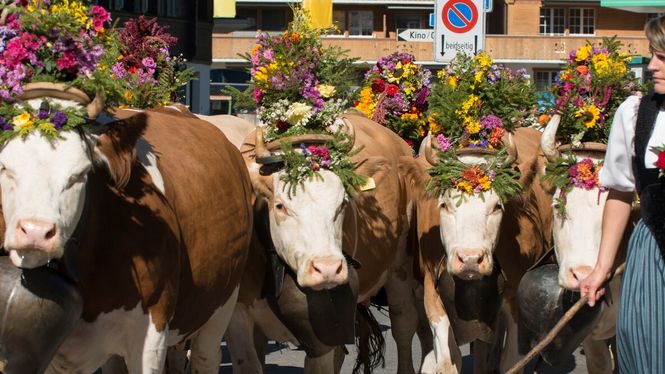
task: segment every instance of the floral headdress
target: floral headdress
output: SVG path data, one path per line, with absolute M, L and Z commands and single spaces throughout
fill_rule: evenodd
M 359 99 L 355 106 L 368 117 L 392 130 L 405 140 L 412 148 L 416 149 L 426 134 L 427 123 L 425 113 L 428 107 L 427 100 L 430 93 L 430 84 L 431 72 L 427 69 L 417 66 L 414 55 L 407 53 L 395 52 L 379 59 L 376 64 L 365 74 L 365 83 L 360 92 Z
M 595 162 L 588 157 L 578 161 L 572 152 L 568 152 L 557 160 L 559 162 L 549 162 L 546 167 L 546 172 L 542 180 L 549 184 L 549 187 L 559 189 L 559 193 L 554 200 L 554 208 L 559 216 L 565 217 L 566 207 L 566 195 L 574 188 L 580 188 L 586 190 L 598 189 L 599 193 L 607 190 L 599 182 L 599 173 L 603 166 L 603 160 Z
M 169 27 L 157 25 L 157 18 L 148 19 L 142 15 L 135 19 L 128 20 L 118 35 L 116 47 L 117 58 L 112 65 L 112 77 L 122 84 L 117 90 L 121 95 L 115 98 L 119 105 L 136 108 L 148 108 L 161 106 L 177 101 L 177 89 L 195 77 L 193 70 L 186 68 L 185 61 L 181 56 L 169 56 L 169 49 L 176 43 L 177 39 L 166 31 Z
M 439 72 L 437 84 L 433 88 L 429 103 L 429 131 L 435 136 L 441 135 L 449 142 L 453 142 L 459 147 L 474 147 L 495 149 L 501 145 L 500 140 L 505 131 L 512 132 L 516 126 L 520 126 L 535 118 L 534 107 L 536 100 L 533 86 L 527 78 L 525 69 L 512 70 L 494 63 L 491 57 L 483 52 L 475 56 L 460 54 L 456 55 L 447 68 Z
M 266 140 L 273 140 L 282 137 L 307 133 L 325 133 L 345 109 L 350 96 L 354 70 L 352 64 L 355 59 L 347 58 L 345 52 L 336 47 L 323 47 L 320 37 L 331 30 L 312 27 L 309 14 L 303 7 L 293 7 L 294 19 L 282 35 L 271 37 L 264 33 L 259 36 L 251 53 L 247 58 L 252 62 L 251 75 L 255 89 L 254 96 L 259 108 L 258 112 L 260 120 L 266 124 Z
M 255 99 L 257 103 L 259 119 L 267 125 L 261 130 L 266 140 L 280 142 L 285 173 L 281 178 L 290 185 L 293 193 L 304 180 L 319 177 L 319 170 L 326 169 L 338 174 L 348 191 L 359 187 L 364 179 L 355 174 L 355 165 L 350 160 L 353 145 L 348 136 L 340 132 L 339 117 L 347 106 L 353 80 L 353 59 L 346 57 L 344 51 L 334 47 L 323 47 L 320 36 L 332 30 L 315 28 L 312 24 L 309 13 L 301 7 L 293 6 L 294 19 L 283 34 L 272 37 L 261 33 L 250 55 L 245 56 L 252 62 L 251 73 Z M 293 147 L 287 138 L 306 134 L 321 134 L 330 136 L 325 145 Z
M 506 151 L 503 147 L 502 139 L 516 127 L 535 120 L 535 107 L 536 99 L 532 85 L 526 77 L 523 69 L 515 71 L 496 64 L 486 53 L 482 52 L 475 56 L 459 54 L 452 60 L 449 66 L 438 74 L 438 80 L 433 87 L 429 102 L 429 130 L 432 135 L 433 146 L 438 152 L 438 160 L 430 160 L 433 166 L 429 171 L 432 177 L 427 189 L 433 192 L 441 193 L 453 188 L 459 192 L 460 204 L 465 195 L 479 194 L 492 189 L 503 201 L 520 192 L 519 173 L 512 168 L 513 155 L 506 157 Z M 466 148 L 471 148 L 475 152 L 485 154 L 485 163 L 477 165 L 467 165 L 458 160 L 457 153 Z
M 634 75 L 628 68 L 627 64 L 631 57 L 619 51 L 622 45 L 615 37 L 603 39 L 602 43 L 598 46 L 593 45 L 588 42 L 579 49 L 571 51 L 567 60 L 565 68 L 557 77 L 557 82 L 553 88 L 555 102 L 552 114 L 561 114 L 561 124 L 557 132 L 557 138 L 564 143 L 578 144 L 584 141 L 607 143 L 613 116 L 620 103 L 630 95 L 642 89 Z
M 49 138 L 56 136 L 58 131 L 74 128 L 86 122 L 86 109 L 63 108 L 54 103 L 45 102 L 38 111 L 20 102 L 26 84 L 33 82 L 45 82 L 64 83 L 69 87 L 79 89 L 89 95 L 94 95 L 113 84 L 100 65 L 108 39 L 106 31 L 110 21 L 110 14 L 102 7 L 75 0 L 21 0 L 11 1 L 3 0 L 0 5 L 4 16 L 0 25 L 0 109 L 0 142 L 17 135 L 25 135 L 31 131 L 38 130 Z

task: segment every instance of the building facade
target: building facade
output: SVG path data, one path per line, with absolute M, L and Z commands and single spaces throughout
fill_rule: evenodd
M 648 45 L 643 32 L 644 23 L 655 13 L 665 10 L 653 5 L 654 0 L 602 0 L 613 4 L 606 6 L 597 0 L 493 0 L 493 10 L 486 15 L 485 50 L 498 62 L 514 68 L 526 68 L 539 90 L 546 90 L 552 83 L 569 52 L 580 47 L 587 41 L 598 43 L 605 37 L 617 35 L 627 53 L 637 56 L 649 56 Z M 338 34 L 325 37 L 324 43 L 339 46 L 365 63 L 372 64 L 380 57 L 395 51 L 405 51 L 413 53 L 419 63 L 433 69 L 440 69 L 444 65 L 434 61 L 433 41 L 406 42 L 398 40 L 398 34 L 404 29 L 432 29 L 429 24 L 430 14 L 434 12 L 435 0 L 333 0 L 333 21 L 339 30 Z M 280 32 L 286 29 L 292 13 L 287 2 L 278 0 L 236 0 L 237 14 L 236 19 L 217 19 L 212 42 L 213 68 L 229 71 L 248 69 L 248 62 L 239 56 L 250 51 L 259 32 Z M 635 59 L 634 70 L 639 74 L 645 71 L 642 59 Z
M 171 50 L 172 54 L 177 55 L 181 54 L 188 60 L 188 66 L 196 71 L 199 78 L 186 86 L 186 103 L 193 112 L 206 114 L 210 112 L 210 73 L 212 60 L 213 0 L 97 0 L 98 4 L 103 6 L 111 12 L 113 20 L 121 27 L 125 20 L 143 15 L 147 17 L 158 17 L 158 23 L 169 27 L 168 31 L 178 39 L 176 46 Z

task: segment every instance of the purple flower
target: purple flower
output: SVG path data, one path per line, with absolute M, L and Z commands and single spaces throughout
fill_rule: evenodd
M 484 116 L 482 117 L 480 122 L 481 126 L 482 129 L 486 129 L 491 130 L 499 127 L 503 127 L 502 121 L 499 117 L 489 114 L 491 115 Z
M 437 134 L 437 143 L 441 152 L 445 152 L 449 150 L 450 149 L 452 145 L 450 139 L 446 138 L 443 134 L 439 134 L 438 136 Z
M 49 114 L 50 115 L 48 111 L 40 110 L 37 115 L 38 119 L 45 119 L 49 118 Z
M 9 131 L 13 130 L 13 126 L 9 123 L 4 120 L 4 118 L 0 117 L 0 129 L 5 131 Z
M 113 64 L 112 69 L 113 73 L 116 78 L 124 78 L 125 74 L 125 70 L 123 64 L 120 62 Z
M 151 57 L 144 57 L 141 62 L 143 66 L 149 69 L 153 69 L 156 68 L 156 64 L 153 58 Z
M 51 116 L 51 121 L 56 129 L 59 129 L 67 123 L 68 119 L 67 115 L 64 113 L 56 110 L 55 112 L 54 110 L 52 117 Z

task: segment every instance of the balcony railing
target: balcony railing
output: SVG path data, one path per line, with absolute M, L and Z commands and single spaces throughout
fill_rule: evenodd
M 583 45 L 587 40 L 593 43 L 600 43 L 603 37 L 537 36 L 487 35 L 485 41 L 485 50 L 496 60 L 536 63 L 538 61 L 545 63 L 550 63 L 567 58 L 569 51 L 576 49 Z M 433 62 L 433 42 L 406 42 L 397 40 L 393 32 L 389 37 L 365 37 L 361 38 L 349 37 L 327 37 L 323 39 L 324 45 L 335 45 L 349 51 L 349 56 L 357 57 L 364 61 L 374 61 L 378 58 L 394 51 L 405 51 L 414 54 L 417 61 L 426 62 Z M 255 37 L 245 32 L 239 35 L 229 34 L 213 34 L 213 62 L 233 62 L 242 63 L 242 59 L 239 54 L 250 52 L 255 42 Z M 632 55 L 649 55 L 648 43 L 645 37 L 618 37 L 624 46 L 624 51 Z

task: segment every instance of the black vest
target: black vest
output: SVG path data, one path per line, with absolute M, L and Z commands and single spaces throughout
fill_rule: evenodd
M 665 177 L 658 178 L 659 168 L 646 169 L 644 161 L 648 143 L 654 128 L 656 119 L 665 98 L 665 95 L 653 94 L 642 97 L 639 107 L 636 124 L 634 143 L 633 171 L 635 178 L 637 192 L 640 197 L 640 213 L 644 222 L 650 230 L 659 246 L 661 254 L 665 259 Z

